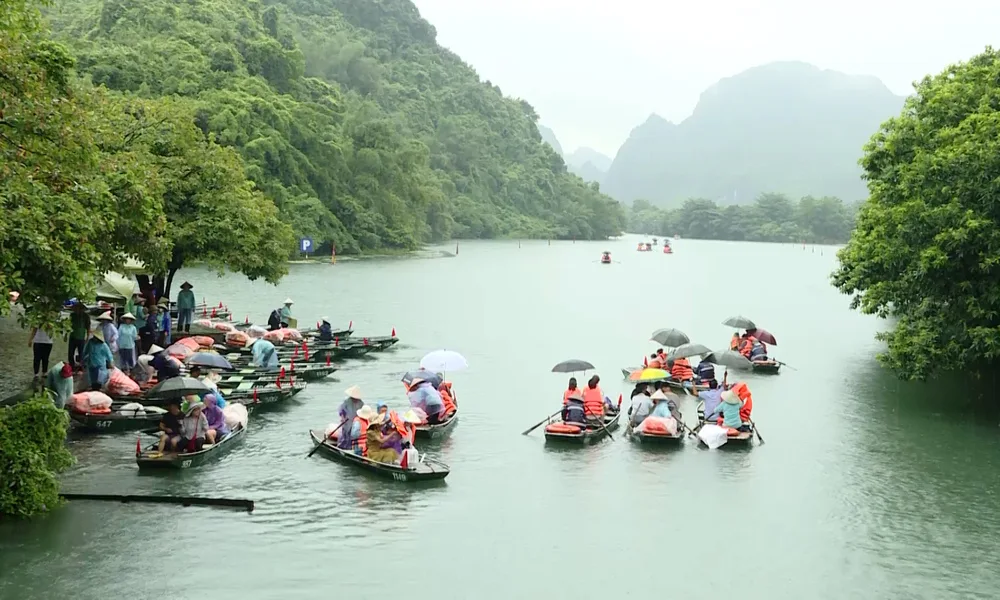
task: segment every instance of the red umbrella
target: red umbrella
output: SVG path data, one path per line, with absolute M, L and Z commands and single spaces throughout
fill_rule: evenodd
M 766 344 L 771 345 L 777 345 L 775 337 L 769 332 L 767 330 L 758 328 L 759 329 L 752 329 L 747 332 L 754 337 Z

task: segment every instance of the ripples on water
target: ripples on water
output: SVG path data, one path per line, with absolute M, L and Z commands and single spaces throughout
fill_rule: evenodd
M 180 275 L 196 284 L 197 295 L 228 300 L 236 315 L 260 319 L 287 295 L 304 323 L 324 315 L 363 334 L 383 335 L 395 327 L 404 342 L 372 359 L 352 361 L 327 381 L 311 385 L 285 408 L 251 417 L 249 434 L 224 459 L 191 472 L 138 476 L 133 457 L 135 435 L 72 438 L 78 465 L 64 477 L 66 491 L 223 496 L 256 500 L 254 514 L 214 509 L 79 502 L 31 525 L 0 524 L 0 598 L 202 597 L 279 599 L 338 595 L 350 585 L 356 598 L 384 597 L 377 581 L 416 598 L 715 597 L 725 593 L 750 600 L 780 598 L 995 598 L 1000 579 L 995 568 L 1000 526 L 995 510 L 998 493 L 996 415 L 953 400 L 955 389 L 897 384 L 873 364 L 875 322 L 847 310 L 847 299 L 827 286 L 834 256 L 790 246 L 678 241 L 671 257 L 633 252 L 635 239 L 597 244 L 464 243 L 460 258 L 294 266 L 279 289 L 193 269 Z M 623 432 L 586 450 L 545 446 L 540 429 L 526 437 L 518 434 L 556 407 L 566 376 L 547 372 L 555 362 L 576 357 L 597 363 L 609 396 L 630 390 L 615 377 L 620 366 L 635 363 L 652 328 L 675 325 L 709 346 L 724 346 L 731 332 L 718 322 L 736 312 L 753 317 L 779 336 L 775 354 L 793 365 L 777 377 L 752 377 L 754 417 L 767 444 L 750 449 L 639 448 L 626 441 Z M 451 438 L 420 448 L 450 463 L 452 472 L 445 485 L 409 486 L 375 479 L 307 452 L 313 447 L 307 432 L 331 422 L 346 386 L 360 384 L 368 400 L 404 404 L 400 378 L 425 352 L 444 346 L 468 357 L 470 369 L 453 375 L 463 412 Z M 733 287 L 758 293 L 710 293 L 686 282 L 700 281 L 706 264 L 718 264 Z M 780 269 L 734 269 L 749 254 Z M 450 292 L 438 296 L 408 293 L 430 282 Z M 606 246 L 621 262 L 608 268 L 594 262 Z M 694 401 L 686 398 L 681 409 L 693 421 Z M 731 573 L 742 582 L 739 589 L 725 588 Z

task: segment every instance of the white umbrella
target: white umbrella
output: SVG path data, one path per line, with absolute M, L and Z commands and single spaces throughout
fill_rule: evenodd
M 437 350 L 429 353 L 422 358 L 420 362 L 420 367 L 433 372 L 441 372 L 461 370 L 468 367 L 467 360 L 460 354 L 456 352 L 447 350 Z

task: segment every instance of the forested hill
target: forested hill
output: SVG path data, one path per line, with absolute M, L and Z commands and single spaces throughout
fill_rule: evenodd
M 677 125 L 654 115 L 633 131 L 615 158 L 601 187 L 622 202 L 643 198 L 661 207 L 677 207 L 688 198 L 708 198 L 724 204 L 749 204 L 761 192 L 775 192 L 798 196 L 836 196 L 853 203 L 867 196 L 858 161 L 864 145 L 884 120 L 898 114 L 904 101 L 874 77 L 849 75 L 798 62 L 779 62 L 756 67 L 718 82 L 703 93 L 692 115 Z
M 621 232 L 625 223 L 623 208 L 567 171 L 562 158 L 541 141 L 535 112 L 528 102 L 503 97 L 498 87 L 482 81 L 460 58 L 435 43 L 435 30 L 408 0 L 284 0 L 267 2 L 233 0 L 57 0 L 47 13 L 55 36 L 74 49 L 79 69 L 99 85 L 144 97 L 179 96 L 197 104 L 197 125 L 221 142 L 238 150 L 247 164 L 247 172 L 299 235 L 311 235 L 324 251 L 334 242 L 339 252 L 416 247 L 419 243 L 457 237 L 496 237 L 500 236 L 601 238 Z

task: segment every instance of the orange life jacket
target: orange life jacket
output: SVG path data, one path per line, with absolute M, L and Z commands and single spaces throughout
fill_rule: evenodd
M 751 338 L 747 338 L 740 341 L 739 347 L 739 353 L 745 357 L 749 359 L 753 345 Z
M 753 406 L 752 395 L 746 383 L 742 382 L 739 382 L 733 386 L 732 391 L 743 401 L 743 405 L 740 410 L 740 417 L 742 421 L 747 422 L 749 421 Z
M 734 334 L 731 339 L 730 348 L 730 350 L 736 350 L 739 348 L 740 342 L 740 338 L 738 335 Z
M 679 358 L 674 360 L 673 366 L 671 369 L 671 377 L 679 381 L 693 380 L 694 376 L 693 371 L 687 358 Z
M 649 360 L 648 363 L 647 368 L 663 369 L 664 365 L 661 359 L 659 357 Z
M 451 382 L 442 382 L 438 389 L 443 401 L 444 409 L 444 414 L 447 415 L 451 414 L 457 410 L 457 408 L 451 396 Z
M 402 421 L 400 417 L 396 411 L 389 411 L 389 417 L 395 429 L 400 435 L 403 440 L 409 440 L 409 433 L 406 428 L 406 423 Z
M 564 391 L 563 400 L 563 406 L 567 406 L 570 395 L 577 393 L 581 393 L 582 391 L 579 387 L 574 389 L 568 389 Z
M 362 452 L 362 456 L 367 456 L 367 445 L 366 438 L 369 421 L 356 416 L 354 422 L 360 424 L 360 434 L 358 438 L 352 440 L 352 447 L 356 448 L 360 448 Z
M 603 393 L 600 387 L 592 388 L 588 386 L 583 391 L 585 414 L 599 416 L 604 414 L 604 400 Z

